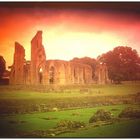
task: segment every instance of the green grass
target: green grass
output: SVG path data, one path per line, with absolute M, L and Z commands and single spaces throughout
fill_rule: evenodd
M 14 86 L 0 86 L 0 99 L 18 99 L 16 100 L 22 99 L 20 100 L 27 99 L 46 99 L 51 98 L 49 99 L 56 98 L 63 98 L 70 97 L 68 98 L 75 97 L 79 97 L 77 96 L 83 97 L 87 96 L 87 95 L 91 97 L 94 96 L 114 96 L 134 94 L 140 91 L 140 83 L 132 84 L 134 83 L 129 84 L 111 85 L 98 85 L 80 86 L 74 86 L 71 88 L 66 86 L 57 88 L 56 91 L 47 92 L 47 91 L 42 92 L 29 90 L 27 87 L 26 90 L 22 86 L 18 88 L 14 88 Z M 87 93 L 80 92 L 80 89 L 89 89 Z M 39 87 L 37 88 L 41 88 L 41 87 Z
M 76 86 L 70 86 L 58 87 L 54 90 L 50 90 L 49 87 L 35 86 L 37 87 L 11 86 L 0 86 L 0 137 L 16 137 L 16 134 L 23 131 L 28 132 L 39 130 L 47 130 L 56 126 L 57 122 L 62 120 L 66 120 L 81 121 L 88 125 L 89 118 L 99 109 L 101 108 L 109 110 L 116 116 L 126 107 L 131 106 L 140 108 L 138 104 L 140 102 L 135 102 L 135 97 L 136 93 L 140 92 L 140 82 L 136 83 L 126 83 L 119 85 L 98 85 Z M 130 137 L 136 135 L 137 137 L 137 130 L 132 134 L 128 132 L 135 130 L 133 129 L 139 130 L 139 120 L 134 120 L 132 121 L 127 121 L 99 127 L 94 128 L 92 127 L 88 127 L 87 130 L 76 130 L 75 133 L 66 133 L 57 136 L 64 137 L 124 137 Z M 51 112 L 54 107 L 58 108 L 59 111 Z M 43 119 L 48 117 L 53 117 L 49 120 Z M 71 115 L 74 113 L 78 113 L 80 115 Z
M 28 114 L 10 115 L 1 115 L 0 118 L 0 136 L 15 136 L 17 132 L 24 131 L 31 132 L 29 131 L 42 130 L 47 130 L 56 126 L 57 122 L 58 122 L 61 120 L 68 120 L 81 121 L 85 123 L 87 125 L 89 125 L 88 120 L 89 122 L 89 119 L 97 110 L 102 108 L 110 111 L 114 114 L 113 115 L 117 117 L 121 110 L 128 106 L 137 107 L 139 108 L 140 106 L 138 105 L 115 105 L 111 106 L 105 106 L 101 107 L 89 108 L 79 109 L 62 111 L 54 112 L 38 113 Z M 73 134 L 69 136 L 75 137 L 76 133 L 78 133 L 77 136 L 82 137 L 87 137 L 88 133 L 90 134 L 92 130 L 92 128 L 91 128 L 86 131 L 84 131 L 84 133 L 80 131 L 77 131 Z M 101 137 L 99 131 L 99 127 L 97 130 L 94 128 L 96 130 L 96 134 L 95 136 Z M 46 120 L 42 118 L 50 117 L 48 116 L 55 118 L 55 119 Z M 76 112 L 80 113 L 78 114 L 80 115 L 73 116 L 72 114 Z M 63 136 L 62 137 L 66 135 L 66 138 L 68 134 L 64 134 L 64 135 L 60 135 L 60 137 Z M 20 122 L 22 121 L 25 123 L 17 123 Z M 16 123 L 11 123 L 11 121 L 13 121 Z M 90 135 L 88 136 L 91 137 L 94 135 Z M 106 135 L 103 135 L 103 137 L 106 137 Z M 112 109 L 115 109 L 113 112 Z M 111 127 L 110 129 L 112 129 Z
M 71 87 L 67 86 L 61 87 L 57 87 L 56 90 L 51 91 L 46 88 L 50 88 L 49 87 L 41 86 L 37 86 L 33 88 L 41 91 L 35 91 L 30 89 L 30 86 L 25 88 L 21 86 L 0 86 L 0 112 L 1 114 L 6 113 L 23 113 L 36 112 L 40 111 L 43 112 L 47 111 L 52 110 L 53 107 L 56 107 L 60 109 L 75 108 L 81 108 L 106 105 L 108 104 L 112 105 L 114 104 L 133 103 L 134 101 L 134 95 L 140 91 L 140 82 L 133 84 L 127 83 L 129 84 L 113 85 L 99 85 L 77 86 L 73 86 Z M 81 91 L 85 89 L 86 89 L 85 92 Z M 44 92 L 40 92 L 43 90 L 44 88 Z
M 140 136 L 140 120 L 132 120 L 130 121 L 131 120 L 117 123 L 111 125 L 107 125 L 98 127 L 90 128 L 86 130 L 77 130 L 76 132 L 72 133 L 64 133 L 57 136 L 57 137 L 66 138 L 76 138 L 77 137 L 82 138 L 80 137 L 85 138 L 95 138 L 93 137 L 98 138 L 139 138 Z

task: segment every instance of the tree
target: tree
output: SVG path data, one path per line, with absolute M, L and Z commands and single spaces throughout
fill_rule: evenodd
M 99 56 L 99 61 L 106 63 L 108 67 L 109 78 L 116 83 L 120 83 L 121 81 L 128 80 L 135 80 L 137 79 L 137 75 L 140 71 L 140 59 L 136 50 L 129 47 L 120 46 L 115 48 L 114 47 L 113 51 L 110 51 L 104 54 L 100 57 Z
M 6 63 L 3 57 L 4 56 L 0 56 L 0 78 L 1 80 L 2 76 L 6 69 Z

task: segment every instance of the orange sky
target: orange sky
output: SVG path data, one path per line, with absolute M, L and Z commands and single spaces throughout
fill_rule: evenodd
M 68 6 L 68 3 L 58 3 L 57 5 L 53 4 L 50 5 L 38 3 L 34 4 L 22 3 L 8 5 L 6 4 L 0 3 L 0 54 L 5 58 L 7 65 L 12 65 L 13 61 L 14 47 L 14 42 L 16 41 L 23 45 L 26 51 L 26 59 L 30 60 L 30 41 L 36 33 L 38 29 L 43 31 L 43 44 L 45 48 L 46 52 L 47 59 L 58 59 L 69 60 L 75 57 L 81 57 L 88 56 L 94 58 L 98 57 L 97 56 L 110 50 L 117 46 L 129 46 L 135 49 L 140 53 L 140 36 L 139 38 L 140 30 L 140 14 L 139 7 L 133 8 L 136 7 L 131 4 L 131 8 L 128 6 L 120 4 L 122 6 L 117 6 L 106 4 L 99 4 L 97 5 L 93 3 L 86 4 L 86 3 L 81 6 L 72 3 L 72 6 Z

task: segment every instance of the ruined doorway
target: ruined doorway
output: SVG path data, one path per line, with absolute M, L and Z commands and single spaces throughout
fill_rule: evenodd
M 42 74 L 43 71 L 42 68 L 39 68 L 38 77 L 39 75 L 38 80 L 39 78 L 39 84 L 42 84 L 43 75 Z
M 53 66 L 51 66 L 49 70 L 49 84 L 54 84 L 54 82 L 55 70 Z

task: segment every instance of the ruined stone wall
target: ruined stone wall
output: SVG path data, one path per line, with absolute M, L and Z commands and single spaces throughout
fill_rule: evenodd
M 57 84 L 61 85 L 70 84 L 86 84 L 84 83 L 88 84 L 92 82 L 92 68 L 90 66 L 82 64 L 66 61 L 60 60 L 49 60 L 48 62 L 47 60 L 46 67 L 46 83 L 49 84 Z
M 26 85 L 30 85 L 31 83 L 31 68 L 30 61 L 26 61 L 25 65 L 24 66 L 24 82 Z
M 97 79 L 97 83 L 100 84 L 106 84 L 110 82 L 109 78 L 108 77 L 108 70 L 106 64 L 102 63 L 98 64 L 97 64 L 96 68 L 95 75 Z
M 42 44 L 42 31 L 38 31 L 36 35 L 34 37 L 31 42 L 31 84 L 35 85 L 38 84 L 46 84 L 43 82 L 45 82 L 43 78 L 41 77 L 44 77 L 46 61 L 46 56 L 44 48 Z
M 44 48 L 42 44 L 42 32 L 40 31 L 39 30 L 33 39 L 32 38 L 31 45 L 31 84 L 35 85 L 36 84 L 62 84 L 60 85 L 69 84 L 81 84 L 88 83 L 92 82 L 92 68 L 89 66 L 88 65 L 71 62 L 60 60 L 51 60 L 46 62 L 46 57 Z M 41 69 L 41 73 L 40 71 Z
M 14 58 L 14 62 L 11 70 L 10 79 L 10 84 L 24 84 L 24 69 L 25 57 L 24 59 L 25 55 L 25 51 L 22 45 L 21 45 L 17 42 L 15 42 L 15 47 Z
M 46 62 L 46 56 L 44 48 L 42 44 L 42 31 L 38 31 L 31 41 L 31 61 L 25 61 L 25 51 L 23 47 L 20 44 L 16 42 L 15 45 L 14 62 L 11 71 L 10 80 L 10 84 L 21 84 L 36 85 L 40 84 L 44 85 L 55 84 L 59 85 L 82 84 L 90 84 L 94 82 L 93 79 L 93 71 L 95 71 L 95 77 L 97 77 L 97 83 L 99 84 L 103 84 L 108 83 L 109 79 L 108 78 L 108 72 L 107 68 L 105 64 L 99 64 L 96 66 L 96 70 L 90 65 L 78 62 L 71 61 L 55 60 L 47 60 Z
M 65 84 L 66 82 L 66 71 L 65 67 L 66 63 L 64 61 L 56 60 L 48 60 L 46 63 L 46 72 L 45 76 L 46 78 L 45 82 L 48 84 Z
M 84 64 L 77 63 L 73 62 L 69 62 L 71 63 L 71 69 L 72 83 L 75 84 L 87 84 L 92 83 L 92 67 L 88 65 Z

